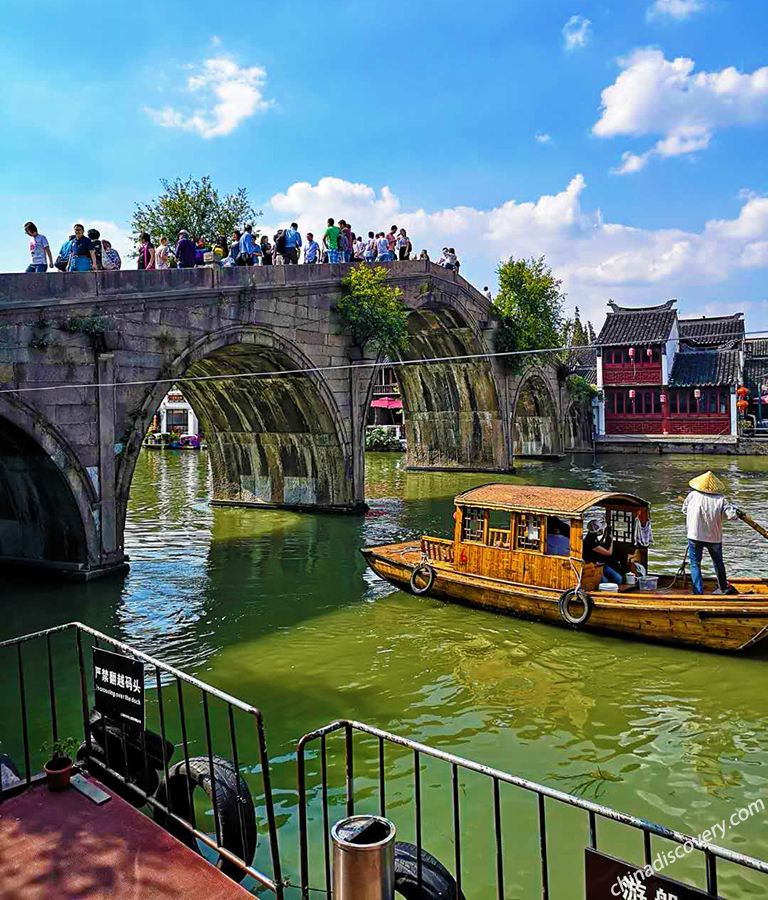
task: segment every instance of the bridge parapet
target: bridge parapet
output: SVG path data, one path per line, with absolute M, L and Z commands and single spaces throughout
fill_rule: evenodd
M 316 265 L 233 267 L 197 267 L 193 269 L 140 270 L 64 273 L 57 272 L 37 274 L 15 273 L 0 274 L 0 310 L 31 306 L 81 304 L 88 301 L 102 303 L 139 296 L 164 295 L 173 300 L 181 291 L 185 296 L 223 292 L 266 289 L 338 287 L 351 268 L 353 264 L 320 264 Z M 457 295 L 462 294 L 490 316 L 490 305 L 488 299 L 457 273 L 425 260 L 415 260 L 382 264 L 391 280 L 404 288 L 407 302 L 411 297 L 407 287 L 409 282 L 425 283 L 425 277 L 430 276 L 442 292 Z

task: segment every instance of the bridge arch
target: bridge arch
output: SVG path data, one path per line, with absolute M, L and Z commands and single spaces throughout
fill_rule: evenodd
M 489 352 L 484 338 L 473 317 L 458 297 L 428 293 L 412 305 L 407 324 L 410 339 L 408 348 L 397 356 L 399 360 L 408 364 L 393 368 L 402 399 L 407 446 L 406 465 L 416 469 L 448 469 L 459 468 L 480 471 L 506 471 L 509 467 L 498 375 L 488 359 L 418 364 L 418 360 L 479 355 Z M 367 393 L 370 402 L 372 382 Z
M 5 395 L 0 398 L 0 564 L 19 563 L 71 571 L 79 571 L 98 566 L 101 558 L 100 522 L 98 508 L 98 492 L 75 452 L 52 424 L 46 421 L 43 415 L 12 395 Z
M 525 374 L 518 386 L 512 408 L 511 431 L 512 451 L 515 456 L 528 457 L 548 457 L 561 455 L 561 441 L 558 412 L 559 408 L 558 398 L 552 391 L 545 370 L 536 367 Z
M 165 393 L 176 379 L 214 376 L 209 381 L 182 381 L 183 390 L 205 430 L 213 476 L 214 502 L 227 503 L 347 509 L 353 507 L 351 437 L 334 392 L 324 375 L 318 372 L 280 377 L 247 377 L 249 373 L 274 372 L 313 368 L 313 363 L 295 343 L 262 326 L 237 325 L 204 336 L 186 349 L 167 367 L 163 382 L 153 386 L 143 401 L 127 443 L 118 475 L 119 522 L 124 521 L 130 485 L 143 438 Z
M 564 418 L 564 450 L 569 451 L 591 451 L 593 447 L 594 437 L 593 433 L 594 427 L 591 403 L 576 397 L 571 400 Z

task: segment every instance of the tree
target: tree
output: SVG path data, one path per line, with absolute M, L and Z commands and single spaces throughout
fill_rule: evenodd
M 195 239 L 202 236 L 212 240 L 219 235 L 229 236 L 234 228 L 250 223 L 263 213 L 254 210 L 248 197 L 247 189 L 239 188 L 233 193 L 221 197 L 207 175 L 198 180 L 190 177 L 184 180 L 178 177 L 172 181 L 161 179 L 163 191 L 157 198 L 145 204 L 136 203 L 131 224 L 136 233 L 148 232 L 156 246 L 163 234 L 174 242 L 180 230 L 185 229 Z
M 597 341 L 595 330 L 590 320 L 587 323 L 588 336 L 589 340 L 589 344 L 595 344 Z
M 555 278 L 545 263 L 545 257 L 541 257 L 528 260 L 511 258 L 499 266 L 499 290 L 493 304 L 501 317 L 501 325 L 496 334 L 495 347 L 497 352 L 537 350 L 560 346 L 569 323 L 564 321 L 563 306 L 565 296 L 560 289 L 562 281 Z M 506 358 L 509 367 L 518 371 L 528 363 L 534 361 L 535 357 L 515 356 Z
M 570 335 L 569 346 L 580 347 L 584 347 L 590 343 L 587 331 L 582 324 L 580 320 L 580 311 L 576 306 L 572 330 Z
M 396 356 L 398 352 L 406 349 L 409 342 L 407 327 L 408 310 L 401 301 L 402 291 L 387 284 L 387 272 L 382 267 L 355 266 L 342 282 L 342 296 L 336 304 L 336 309 L 345 325 L 351 332 L 354 343 L 362 349 Z

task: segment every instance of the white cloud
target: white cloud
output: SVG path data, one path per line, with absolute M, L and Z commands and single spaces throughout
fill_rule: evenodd
M 266 112 L 274 102 L 263 97 L 263 90 L 266 80 L 266 69 L 259 67 L 241 67 L 229 56 L 222 55 L 204 61 L 201 67 L 188 66 L 195 74 L 188 75 L 185 92 L 194 96 L 193 109 L 184 112 L 169 105 L 159 110 L 144 106 L 144 111 L 160 126 L 195 131 L 207 139 L 231 134 L 244 120 L 259 112 Z
M 669 61 L 659 49 L 636 50 L 629 58 L 618 61 L 623 70 L 612 85 L 602 91 L 601 115 L 592 130 L 598 137 L 662 135 L 661 140 L 642 154 L 624 153 L 621 164 L 614 172 L 624 174 L 641 170 L 652 156 L 670 157 L 687 155 L 707 149 L 717 128 L 737 126 L 748 127 L 768 122 L 768 66 L 748 74 L 731 67 L 713 72 L 694 72 L 695 61 L 682 57 Z
M 693 14 L 700 11 L 704 8 L 704 0 L 657 0 L 647 9 L 646 16 L 649 21 L 656 19 L 669 17 L 678 20 L 684 20 L 688 18 Z
M 579 173 L 561 192 L 529 201 L 514 199 L 486 211 L 466 206 L 435 210 L 403 210 L 397 197 L 387 187 L 378 192 L 368 185 L 351 183 L 337 178 L 323 178 L 315 185 L 299 182 L 271 199 L 271 217 L 276 224 L 262 229 L 270 234 L 295 219 L 303 232 L 312 231 L 317 239 L 323 233 L 328 215 L 349 220 L 356 232 L 387 230 L 391 224 L 407 228 L 417 252 L 426 247 L 434 260 L 443 246 L 455 246 L 462 263 L 462 273 L 476 285 L 489 284 L 500 259 L 544 254 L 569 293 L 569 304 L 579 306 L 586 318 L 601 319 L 608 296 L 630 304 L 680 297 L 726 280 L 732 273 L 768 267 L 768 198 L 745 192 L 740 198 L 741 207 L 737 218 L 712 220 L 699 232 L 679 229 L 640 229 L 621 223 L 605 223 L 599 209 L 585 210 L 582 205 L 587 182 Z
M 580 15 L 573 15 L 566 23 L 562 30 L 565 42 L 565 50 L 572 51 L 586 46 L 591 36 L 591 21 Z
M 535 136 L 535 140 L 542 144 L 552 144 L 553 140 L 551 136 L 547 133 L 536 132 Z

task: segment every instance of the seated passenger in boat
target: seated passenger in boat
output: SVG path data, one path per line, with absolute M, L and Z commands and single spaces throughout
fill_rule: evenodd
M 570 527 L 556 516 L 550 516 L 547 520 L 547 529 L 546 554 L 568 557 L 570 554 Z
M 623 584 L 623 577 L 608 564 L 613 554 L 613 541 L 609 534 L 605 534 L 608 539 L 607 546 L 604 546 L 603 537 L 603 530 L 597 521 L 589 521 L 587 533 L 583 540 L 583 558 L 585 562 L 603 565 L 603 580 L 619 585 Z

